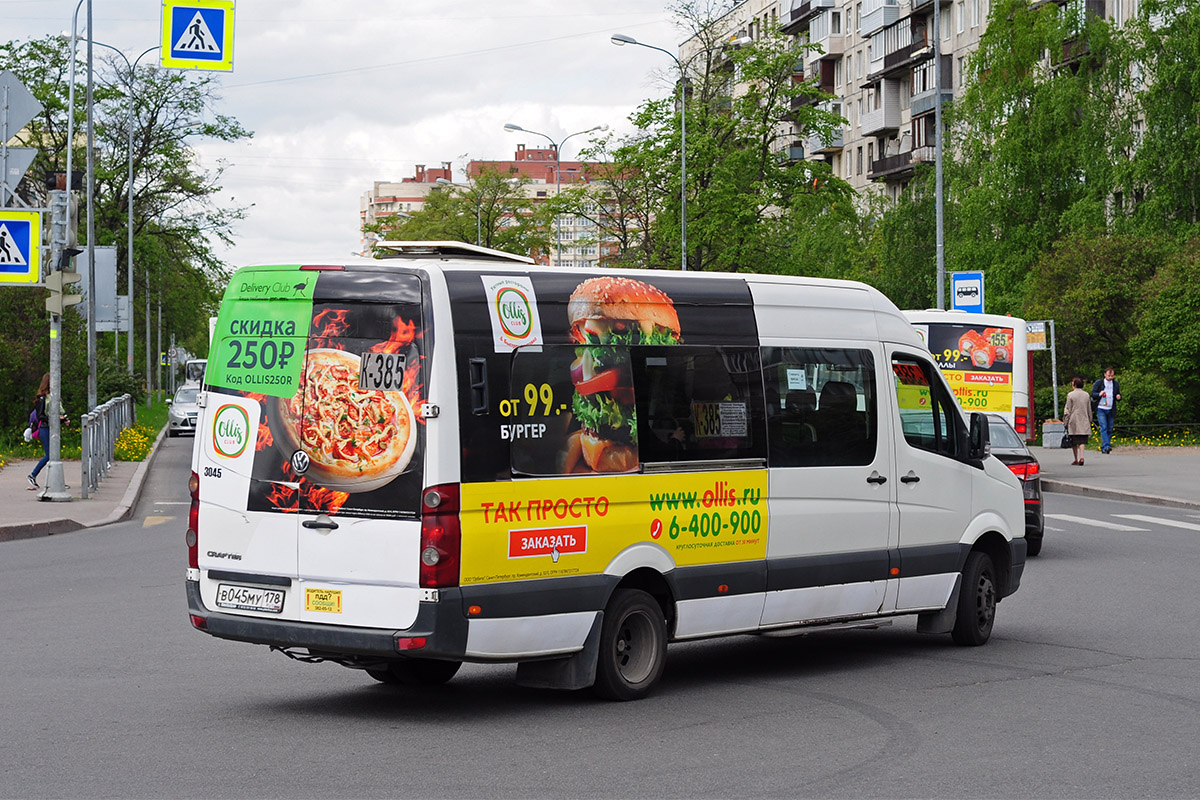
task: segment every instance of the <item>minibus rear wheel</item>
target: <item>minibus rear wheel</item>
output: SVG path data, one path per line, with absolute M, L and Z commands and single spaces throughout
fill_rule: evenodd
M 991 558 L 984 552 L 972 551 L 968 556 L 963 569 L 956 619 L 952 634 L 953 641 L 960 645 L 977 646 L 987 642 L 993 627 L 997 603 L 997 594 L 995 572 Z
M 412 658 L 391 660 L 386 669 L 366 669 L 367 674 L 376 680 L 386 684 L 399 685 L 439 685 L 448 682 L 457 673 L 462 663 L 458 661 Z
M 615 592 L 605 612 L 602 626 L 596 679 L 593 689 L 598 696 L 608 699 L 624 701 L 638 699 L 648 694 L 661 676 L 665 665 L 667 639 L 666 624 L 662 608 L 649 593 L 634 589 L 621 589 Z

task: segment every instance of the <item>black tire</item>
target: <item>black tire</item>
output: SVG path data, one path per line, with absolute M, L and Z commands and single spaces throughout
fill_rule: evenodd
M 606 699 L 624 701 L 640 699 L 649 693 L 661 677 L 665 664 L 667 637 L 666 624 L 662 608 L 650 594 L 640 590 L 623 589 L 616 592 L 605 610 L 601 633 L 596 679 L 593 688 L 597 695 Z
M 1040 535 L 1036 537 L 1029 537 L 1027 534 L 1026 538 L 1027 548 L 1027 556 L 1031 557 L 1035 557 L 1039 555 L 1041 551 L 1043 542 L 1043 537 Z
M 423 686 L 441 685 L 452 679 L 461 666 L 461 662 L 457 661 L 411 658 L 391 660 L 386 669 L 367 669 L 367 674 L 381 683 L 396 685 Z
M 168 430 L 168 434 L 169 438 L 175 438 L 178 434 L 177 432 L 172 430 Z
M 983 551 L 971 551 L 963 568 L 955 625 L 952 631 L 953 641 L 959 645 L 978 646 L 987 642 L 993 627 L 997 603 L 997 587 L 992 559 Z

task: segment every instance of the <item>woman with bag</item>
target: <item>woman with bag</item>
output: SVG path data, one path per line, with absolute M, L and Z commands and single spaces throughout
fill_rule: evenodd
M 1063 417 L 1066 427 L 1066 434 L 1070 441 L 1074 459 L 1072 465 L 1084 465 L 1083 452 L 1091 431 L 1091 399 L 1089 393 L 1083 389 L 1083 380 L 1079 377 L 1075 377 L 1072 382 L 1074 387 L 1067 397 Z
M 37 476 L 49 460 L 49 437 L 50 433 L 46 408 L 47 398 L 50 391 L 50 376 L 47 372 L 41 380 L 31 415 L 31 423 L 36 422 L 36 427 L 33 427 L 33 435 L 40 439 L 43 450 L 43 455 L 27 478 L 29 484 L 28 489 L 34 491 L 39 488 Z

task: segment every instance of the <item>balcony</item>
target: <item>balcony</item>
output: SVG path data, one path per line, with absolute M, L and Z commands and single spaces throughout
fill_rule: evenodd
M 810 65 L 806 79 L 816 86 L 811 91 L 807 87 L 800 94 L 792 98 L 790 105 L 793 110 L 828 99 L 821 94 L 834 94 L 834 64 L 830 61 L 815 61 Z
M 867 176 L 868 180 L 881 180 L 887 182 L 905 180 L 911 177 L 914 171 L 911 152 L 905 152 L 897 155 L 887 156 L 870 162 Z
M 828 143 L 824 143 L 820 138 L 814 135 L 807 137 L 804 142 L 804 148 L 810 155 L 830 153 L 841 151 L 844 147 L 844 137 L 842 129 L 838 128 Z
M 897 81 L 886 80 L 881 82 L 873 88 L 878 95 L 877 107 L 864 112 L 861 117 L 860 122 L 862 136 L 874 136 L 899 129 L 902 123 L 900 97 L 901 83 Z
M 933 0 L 913 0 L 912 5 L 912 9 L 915 14 L 919 10 L 928 8 L 933 5 Z M 953 0 L 939 0 L 939 7 L 948 7 L 952 5 Z
M 803 0 L 799 3 L 794 0 L 792 9 L 781 26 L 781 31 L 788 35 L 794 35 L 808 29 L 810 20 L 824 9 L 830 9 L 834 7 L 835 0 Z
M 899 8 L 896 0 L 890 0 L 887 4 L 863 14 L 861 20 L 859 34 L 865 38 L 873 33 L 895 22 L 899 16 Z
M 932 57 L 932 48 L 928 39 L 925 27 L 921 26 L 913 30 L 908 44 L 900 47 L 893 52 L 885 53 L 883 61 L 883 67 L 876 77 L 889 76 L 913 66 Z
M 805 154 L 806 152 L 804 144 L 799 142 L 795 142 L 782 148 L 778 154 L 778 160 L 782 163 L 796 163 L 805 160 Z

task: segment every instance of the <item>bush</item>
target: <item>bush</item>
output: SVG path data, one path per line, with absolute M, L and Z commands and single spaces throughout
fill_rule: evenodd
M 136 424 L 133 426 L 122 430 L 117 439 L 114 450 L 114 455 L 117 461 L 143 461 L 150 451 L 156 432 L 147 426 Z

